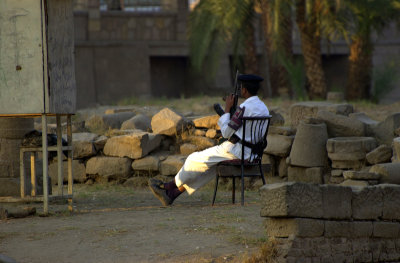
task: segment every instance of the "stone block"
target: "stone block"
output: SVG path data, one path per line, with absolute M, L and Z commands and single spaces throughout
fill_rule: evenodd
M 152 117 L 151 124 L 152 129 L 155 134 L 161 134 L 169 136 L 173 136 L 181 134 L 184 131 L 192 124 L 189 120 L 168 108 L 165 108 L 159 112 Z
M 331 176 L 334 177 L 342 177 L 343 175 L 343 170 L 339 169 L 333 169 L 331 172 Z
M 323 216 L 324 219 L 350 219 L 352 215 L 351 205 L 352 195 L 352 189 L 349 187 L 338 186 L 332 185 L 321 185 L 320 188 L 322 192 L 322 196 Z
M 366 180 L 356 180 L 349 179 L 345 180 L 341 183 L 339 184 L 342 186 L 350 186 L 361 187 L 365 187 L 370 185 L 368 181 Z
M 323 235 L 324 231 L 324 221 L 315 219 L 297 218 L 267 218 L 265 221 L 265 225 L 266 233 L 268 237 L 287 237 L 291 236 L 300 237 L 319 237 Z
M 193 122 L 196 128 L 200 128 L 215 129 L 220 130 L 220 128 L 218 125 L 219 115 L 213 115 L 211 116 L 207 116 L 199 118 L 193 120 Z
M 380 177 L 380 175 L 378 174 L 365 171 L 356 171 L 350 170 L 352 171 L 345 171 L 343 172 L 343 176 L 345 179 L 360 180 L 378 180 Z
M 290 127 L 282 126 L 270 126 L 269 129 L 268 134 L 275 134 L 279 135 L 290 136 L 295 135 L 296 131 L 296 129 Z
M 358 170 L 364 167 L 365 165 L 365 160 L 332 160 L 331 164 L 332 168 L 337 169 L 356 169 Z
M 329 221 L 324 221 L 325 223 L 325 229 L 324 236 L 328 238 L 338 237 L 343 238 L 343 237 L 348 238 L 352 238 L 353 234 L 353 223 L 349 221 L 331 221 L 327 220 Z
M 197 151 L 197 146 L 193 144 L 189 143 L 185 143 L 180 146 L 180 152 L 182 155 L 186 155 L 187 156 L 196 151 Z
M 380 175 L 380 183 L 399 184 L 400 184 L 400 162 L 398 163 L 391 163 L 377 164 L 373 166 L 370 168 L 369 172 L 376 173 Z
M 18 178 L 0 178 L 0 196 L 20 196 L 20 179 Z
M 146 157 L 139 159 L 134 160 L 132 163 L 132 168 L 133 170 L 144 171 L 159 171 L 159 168 L 160 158 L 156 156 L 146 156 Z
M 182 138 L 185 143 L 190 143 L 197 146 L 197 150 L 199 151 L 215 146 L 215 141 L 209 138 L 201 136 L 186 136 Z
M 138 159 L 143 157 L 155 149 L 160 145 L 161 141 L 161 137 L 156 137 L 152 134 L 144 132 L 138 132 L 128 135 L 119 136 L 113 137 L 108 139 L 104 147 L 104 154 L 109 156 L 124 157 L 128 157 L 132 159 Z
M 399 237 L 400 227 L 400 223 L 398 222 L 389 222 L 380 221 L 376 222 L 373 222 L 373 237 L 382 238 L 395 238 Z
M 327 142 L 326 147 L 328 154 L 333 153 L 355 153 L 355 154 L 359 153 L 363 153 L 365 154 L 376 148 L 377 144 L 376 140 L 372 137 L 337 137 L 335 138 L 330 138 Z M 336 158 L 330 158 L 336 160 L 347 160 L 347 155 L 344 159 Z
M 100 175 L 101 177 L 112 178 L 116 179 L 119 178 L 126 178 L 130 176 L 132 172 L 131 166 L 132 160 L 128 158 L 110 157 L 92 157 L 87 161 L 86 168 L 86 174 L 96 175 Z
M 353 238 L 363 238 L 372 237 L 373 229 L 373 225 L 372 221 L 354 221 L 352 222 L 353 226 Z
M 319 218 L 323 215 L 322 200 L 322 191 L 318 186 L 310 184 L 289 182 L 287 183 L 281 183 L 266 185 L 260 188 L 261 200 L 261 216 L 268 217 L 296 217 L 315 218 Z
M 363 123 L 356 119 L 350 118 L 346 116 L 337 114 L 327 111 L 318 111 L 317 117 L 325 122 L 327 127 L 327 131 L 330 137 L 337 137 L 360 136 L 365 136 L 365 131 Z
M 380 187 L 383 194 L 383 210 L 382 219 L 387 220 L 395 220 L 400 221 L 400 186 L 396 185 L 384 184 L 382 184 L 378 186 Z
M 400 137 L 396 137 L 398 138 L 394 138 L 392 143 L 393 153 L 392 162 L 400 162 Z
M 268 143 L 266 148 L 264 151 L 265 153 L 282 157 L 287 157 L 289 154 L 294 140 L 294 136 L 287 136 L 276 134 L 269 134 L 268 133 L 267 138 Z
M 391 145 L 392 142 L 395 137 L 397 137 L 395 133 L 396 129 L 400 128 L 400 112 L 389 115 L 384 121 L 383 121 L 376 125 L 373 129 L 374 137 L 377 138 L 378 142 L 381 144 Z
M 353 106 L 349 104 L 336 104 L 325 102 L 313 102 L 309 101 L 307 102 L 302 102 L 291 105 L 290 110 L 290 118 L 292 127 L 296 126 L 303 120 L 307 117 L 316 117 L 320 110 L 325 110 L 331 112 L 335 114 L 339 114 L 348 116 L 349 114 L 353 112 Z
M 90 130 L 96 130 L 101 129 L 105 130 L 112 129 L 120 129 L 121 126 L 123 122 L 135 116 L 135 113 L 131 112 L 120 112 L 118 113 L 112 114 L 98 115 L 94 115 L 88 119 L 85 123 L 85 127 L 89 129 Z
M 93 144 L 95 148 L 96 151 L 104 150 L 103 149 L 108 139 L 108 137 L 103 135 L 100 136 L 94 140 Z
M 297 129 L 297 131 L 290 153 L 290 163 L 295 166 L 310 167 L 322 167 L 327 165 L 327 159 L 326 144 L 328 137 L 326 129 L 326 125 L 323 123 L 315 123 L 317 124 L 301 122 Z
M 173 156 L 169 156 L 166 160 L 162 161 L 160 165 L 160 174 L 163 175 L 176 175 L 182 167 L 186 158 L 186 156 L 174 155 Z
M 214 129 L 208 129 L 205 135 L 207 138 L 214 139 L 217 135 L 217 131 Z
M 324 168 L 320 167 L 315 167 L 309 168 L 290 166 L 288 168 L 288 181 L 295 182 L 314 183 L 318 184 L 322 184 L 323 182 L 323 178 Z
M 86 173 L 86 168 L 84 164 L 78 160 L 73 160 L 72 162 L 73 176 L 74 182 L 83 183 L 85 182 L 87 178 Z M 48 174 L 51 178 L 52 184 L 54 185 L 58 184 L 58 163 L 56 162 L 51 162 L 53 163 L 49 164 L 48 170 Z M 67 161 L 63 161 L 63 182 L 67 182 L 68 180 L 68 163 Z
M 206 135 L 206 131 L 199 129 L 195 129 L 194 134 L 196 136 L 205 136 Z
M 368 187 L 357 188 L 353 187 L 352 208 L 352 217 L 357 220 L 375 220 L 382 217 L 383 207 L 383 193 L 380 187 L 372 186 L 366 186 Z
M 392 148 L 386 145 L 380 145 L 380 146 L 368 153 L 367 152 L 366 159 L 369 164 L 373 164 L 384 163 L 390 162 L 392 155 Z
M 121 128 L 123 130 L 128 130 L 137 129 L 145 131 L 151 131 L 151 119 L 147 116 L 143 114 L 139 114 L 127 120 L 122 123 Z

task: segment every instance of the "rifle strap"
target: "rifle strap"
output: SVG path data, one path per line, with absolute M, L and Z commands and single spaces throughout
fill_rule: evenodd
M 229 127 L 236 131 L 241 127 L 243 122 L 242 118 L 244 114 L 245 108 L 245 107 L 242 108 L 240 107 L 239 106 L 231 118 L 228 124 Z

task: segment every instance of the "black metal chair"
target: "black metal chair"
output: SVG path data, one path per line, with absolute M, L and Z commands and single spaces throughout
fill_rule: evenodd
M 241 178 L 241 204 L 244 205 L 244 177 L 261 177 L 264 185 L 266 183 L 262 168 L 266 169 L 270 165 L 262 165 L 262 160 L 263 152 L 267 145 L 267 137 L 270 121 L 272 116 L 268 115 L 269 116 L 257 117 L 243 117 L 243 129 L 242 138 L 246 138 L 246 127 L 250 127 L 251 141 L 244 142 L 240 141 L 237 143 L 241 143 L 241 149 L 242 155 L 241 159 L 237 159 L 222 161 L 217 164 L 217 171 L 214 194 L 212 204 L 214 205 L 220 177 L 225 177 L 232 178 L 232 203 L 235 203 L 235 178 Z M 251 148 L 251 154 L 248 160 L 244 159 L 245 146 Z

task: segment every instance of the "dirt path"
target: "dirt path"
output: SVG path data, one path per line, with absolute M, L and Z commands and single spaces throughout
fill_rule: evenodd
M 265 241 L 262 219 L 259 215 L 260 209 L 257 192 L 246 192 L 246 206 L 234 205 L 230 204 L 230 192 L 218 192 L 218 206 L 210 207 L 211 189 L 207 188 L 194 195 L 180 197 L 172 207 L 164 208 L 159 206 L 158 201 L 145 189 L 133 189 L 116 185 L 112 186 L 100 185 L 88 186 L 84 185 L 75 187 L 76 212 L 72 215 L 65 212 L 66 204 L 51 205 L 52 215 L 48 217 L 33 216 L 29 218 L 0 221 L 0 253 L 21 262 L 86 262 L 242 262 L 249 254 L 254 253 L 261 243 Z M 38 212 L 42 208 L 38 204 Z

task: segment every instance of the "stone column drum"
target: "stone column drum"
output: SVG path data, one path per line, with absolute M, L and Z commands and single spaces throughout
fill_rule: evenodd
M 33 130 L 33 119 L 29 118 L 0 118 L 0 196 L 19 195 L 19 171 L 20 173 L 19 164 L 19 153 L 20 145 L 25 134 L 32 130 Z
M 291 149 L 290 156 L 290 164 L 295 166 L 308 167 L 322 167 L 327 165 L 327 159 L 326 144 L 328 137 L 326 124 L 315 120 L 308 120 L 306 121 L 301 121 L 299 126 L 298 126 L 296 135 Z

